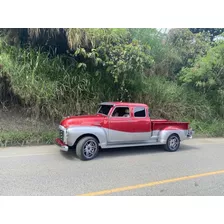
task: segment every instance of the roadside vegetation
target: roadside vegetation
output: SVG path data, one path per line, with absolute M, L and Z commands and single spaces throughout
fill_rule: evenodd
M 102 101 L 127 101 L 148 103 L 153 117 L 184 121 L 190 121 L 198 136 L 211 136 L 224 137 L 224 52 L 223 29 L 172 29 L 167 32 L 161 32 L 156 29 L 0 29 L 0 96 L 1 110 L 11 110 L 10 108 L 20 108 L 25 122 L 28 118 L 32 120 L 29 130 L 25 129 L 22 123 L 16 124 L 17 117 L 9 119 L 7 123 L 0 119 L 0 146 L 7 145 L 53 143 L 54 138 L 57 134 L 56 124 L 64 117 L 70 115 L 77 115 L 83 113 L 94 113 L 97 108 L 97 104 Z M 48 128 L 37 128 L 38 124 L 48 124 Z M 9 130 L 8 122 L 15 123 Z

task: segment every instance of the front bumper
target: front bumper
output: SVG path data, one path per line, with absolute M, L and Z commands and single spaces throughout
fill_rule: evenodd
M 63 142 L 61 139 L 58 138 L 55 140 L 57 145 L 59 146 L 61 151 L 63 151 L 67 152 L 69 149 L 69 147 L 64 143 Z

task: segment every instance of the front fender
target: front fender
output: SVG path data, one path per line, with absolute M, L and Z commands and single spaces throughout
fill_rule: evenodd
M 73 146 L 77 139 L 83 135 L 87 135 L 88 134 L 96 136 L 98 138 L 100 146 L 102 145 L 102 146 L 107 144 L 107 134 L 105 130 L 103 128 L 94 126 L 75 126 L 67 129 L 67 143 L 69 146 Z
M 158 141 L 162 143 L 162 144 L 166 144 L 168 137 L 172 134 L 177 134 L 179 137 L 181 142 L 182 141 L 186 139 L 187 139 L 187 130 L 184 130 L 173 127 L 168 127 L 164 129 L 159 132 L 159 136 Z

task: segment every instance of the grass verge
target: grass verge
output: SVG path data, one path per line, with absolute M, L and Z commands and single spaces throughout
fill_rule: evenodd
M 6 132 L 1 132 L 0 135 L 0 145 L 1 147 L 18 146 L 31 145 L 50 144 L 54 144 L 55 142 L 55 138 L 56 138 L 58 134 L 57 131 L 36 132 L 17 131 L 10 131 Z
M 192 128 L 196 131 L 196 137 L 224 137 L 224 121 L 220 119 L 221 120 L 216 120 L 205 122 L 206 121 L 201 122 L 203 121 L 192 120 L 190 124 Z

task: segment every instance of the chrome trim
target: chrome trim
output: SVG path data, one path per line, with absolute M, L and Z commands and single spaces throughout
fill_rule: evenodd
M 115 106 L 115 104 L 113 103 L 107 102 L 103 102 L 97 105 L 108 105 Z
M 187 132 L 187 137 L 188 139 L 192 139 L 194 134 L 196 134 L 194 133 L 196 132 L 191 129 L 190 128 Z
M 63 131 L 63 139 L 60 139 L 66 144 L 67 144 L 68 136 L 68 128 L 67 130 L 64 126 L 60 125 L 59 126 L 59 131 Z
M 63 151 L 67 152 L 69 149 L 69 147 L 67 146 L 60 146 L 60 150 Z

